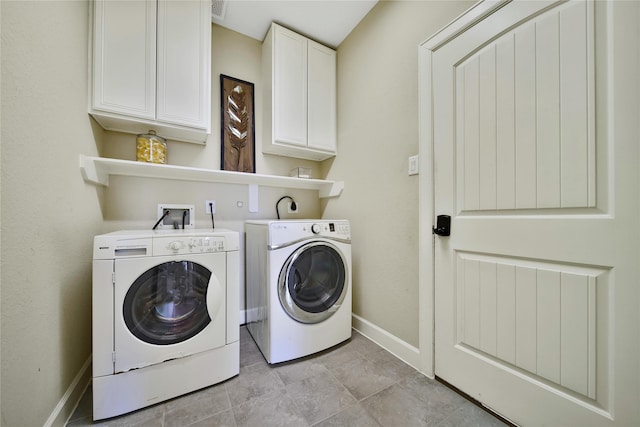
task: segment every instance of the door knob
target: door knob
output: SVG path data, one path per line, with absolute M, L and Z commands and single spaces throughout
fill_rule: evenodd
M 435 227 L 432 227 L 433 234 L 441 236 L 450 236 L 450 232 L 451 218 L 449 215 L 437 215 L 437 223 Z

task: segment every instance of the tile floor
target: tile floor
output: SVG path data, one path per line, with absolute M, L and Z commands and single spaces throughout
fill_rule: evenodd
M 245 327 L 241 327 L 240 374 L 224 382 L 196 392 L 125 415 L 94 423 L 91 418 L 92 394 L 89 386 L 67 426 L 72 427 L 95 425 L 105 426 L 174 427 L 245 426 L 276 427 L 383 426 L 403 427 L 416 426 L 505 426 L 502 422 L 440 383 L 429 379 L 355 331 L 349 341 L 321 353 L 294 361 L 270 366 L 265 361 Z

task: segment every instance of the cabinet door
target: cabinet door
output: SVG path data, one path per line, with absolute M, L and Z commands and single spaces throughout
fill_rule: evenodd
M 293 32 L 280 27 L 276 27 L 274 46 L 274 86 L 273 90 L 274 102 L 274 139 L 279 142 L 302 146 L 307 146 L 307 39 Z
M 313 41 L 308 41 L 308 147 L 335 153 L 336 149 L 336 55 L 335 51 Z
M 209 2 L 200 0 L 158 0 L 157 69 L 157 107 L 156 120 L 163 122 L 196 127 L 210 130 L 210 62 L 211 28 Z
M 93 93 L 92 100 L 92 109 L 123 114 L 135 117 L 153 119 L 155 115 L 155 101 L 156 85 L 155 74 L 156 52 L 156 1 L 103 1 L 99 0 L 95 2 L 94 17 Z

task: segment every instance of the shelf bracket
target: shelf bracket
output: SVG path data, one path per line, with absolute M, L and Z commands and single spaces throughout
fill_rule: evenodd
M 332 182 L 328 182 L 319 188 L 319 198 L 327 198 L 340 196 L 344 188 L 344 181 L 334 181 Z
M 105 186 L 109 186 L 109 175 L 104 169 L 104 168 L 97 164 L 94 158 L 82 155 L 81 154 L 79 160 L 81 172 L 84 180 L 86 181 Z

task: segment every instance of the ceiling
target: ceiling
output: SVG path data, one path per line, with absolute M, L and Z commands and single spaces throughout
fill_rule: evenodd
M 213 0 L 213 7 L 212 22 L 260 41 L 263 41 L 271 23 L 275 22 L 332 48 L 336 48 L 374 6 L 378 0 Z

